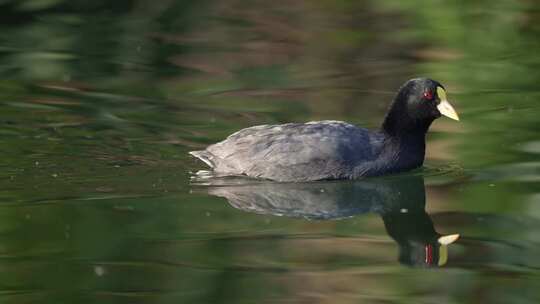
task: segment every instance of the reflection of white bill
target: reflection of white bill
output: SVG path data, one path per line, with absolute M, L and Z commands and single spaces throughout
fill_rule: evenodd
M 458 234 L 442 236 L 436 232 L 429 216 L 425 211 L 425 189 L 423 177 L 414 175 L 367 179 L 355 181 L 335 181 L 300 183 L 281 183 L 237 177 L 233 178 L 227 177 L 217 178 L 208 176 L 198 180 L 199 185 L 204 185 L 203 189 L 212 195 L 226 198 L 231 206 L 247 212 L 308 219 L 313 220 L 333 220 L 347 218 L 367 213 L 376 213 L 381 215 L 387 232 L 398 244 L 400 249 L 399 259 L 403 264 L 419 266 L 441 266 L 446 264 L 448 259 L 448 246 L 459 238 Z

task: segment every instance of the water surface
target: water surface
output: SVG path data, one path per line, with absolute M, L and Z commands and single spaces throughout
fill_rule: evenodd
M 300 302 L 321 303 L 538 303 L 540 257 L 540 112 L 539 7 L 535 2 L 483 1 L 449 3 L 410 1 L 299 1 L 127 1 L 110 1 L 0 0 L 0 199 L 0 297 L 4 303 L 46 302 L 51 303 L 267 303 Z M 192 175 L 205 166 L 186 153 L 220 140 L 240 128 L 258 124 L 337 119 L 377 129 L 395 92 L 406 79 L 420 76 L 429 76 L 444 84 L 463 121 L 437 120 L 429 132 L 426 167 L 407 174 L 352 182 L 284 184 L 233 178 L 193 180 Z M 437 241 L 441 235 L 461 235 L 455 243 L 442 247 Z

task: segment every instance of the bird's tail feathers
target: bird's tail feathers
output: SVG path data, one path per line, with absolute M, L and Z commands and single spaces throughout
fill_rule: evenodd
M 188 153 L 199 159 L 205 163 L 212 168 L 215 168 L 216 165 L 213 160 L 214 158 L 214 156 L 209 152 L 205 150 L 202 150 L 198 151 L 192 151 Z

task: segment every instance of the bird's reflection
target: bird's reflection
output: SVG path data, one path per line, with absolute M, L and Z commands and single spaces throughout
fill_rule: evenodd
M 387 232 L 399 244 L 399 263 L 414 266 L 443 266 L 447 261 L 447 246 L 456 240 L 459 234 L 443 236 L 435 231 L 432 220 L 425 210 L 426 197 L 423 176 L 402 176 L 400 177 L 366 179 L 359 181 L 296 183 L 253 182 L 247 183 L 215 180 L 209 183 L 208 192 L 212 195 L 226 198 L 233 207 L 246 211 L 255 213 L 323 220 L 346 218 L 366 213 L 376 213 L 381 216 Z

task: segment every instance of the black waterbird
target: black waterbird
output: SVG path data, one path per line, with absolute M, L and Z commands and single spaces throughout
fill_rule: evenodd
M 292 123 L 277 125 L 262 125 L 243 129 L 231 135 L 223 141 L 209 146 L 204 150 L 189 152 L 204 162 L 220 175 L 242 175 L 279 181 L 306 181 L 340 179 L 355 179 L 368 176 L 378 176 L 410 170 L 423 165 L 425 153 L 425 136 L 431 123 L 442 115 L 458 121 L 458 115 L 448 101 L 444 87 L 436 81 L 425 78 L 410 79 L 400 88 L 389 109 L 380 130 L 372 131 L 340 121 L 320 121 L 304 123 Z

